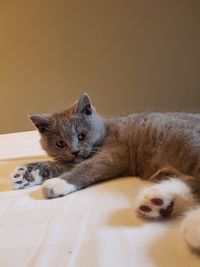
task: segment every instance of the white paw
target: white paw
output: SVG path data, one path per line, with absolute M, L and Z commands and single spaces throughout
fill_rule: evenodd
M 162 182 L 143 189 L 139 194 L 136 203 L 136 210 L 139 215 L 148 218 L 165 218 L 171 215 L 180 213 L 184 211 L 193 204 L 193 199 L 190 190 L 185 183 L 177 179 L 173 179 L 167 180 Z
M 28 165 L 22 165 L 18 167 L 11 173 L 10 178 L 11 184 L 13 189 L 21 189 L 33 186 L 34 185 L 41 184 L 43 179 L 43 177 L 39 175 L 39 169 L 34 170 L 30 171 L 28 168 Z
M 67 183 L 66 181 L 60 178 L 51 178 L 43 183 L 42 190 L 43 193 L 46 198 L 55 198 L 66 195 L 77 190 L 77 188 L 75 185 Z
M 200 253 L 200 208 L 193 210 L 189 213 L 186 216 L 182 223 L 181 228 L 181 232 L 183 237 L 188 245 L 193 249 Z

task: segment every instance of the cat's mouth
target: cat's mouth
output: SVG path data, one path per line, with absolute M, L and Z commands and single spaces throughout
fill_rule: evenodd
M 77 157 L 73 160 L 74 161 L 72 162 L 77 164 L 85 160 L 86 159 L 79 157 Z

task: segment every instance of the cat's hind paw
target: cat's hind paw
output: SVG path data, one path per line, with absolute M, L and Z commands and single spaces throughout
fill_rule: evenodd
M 166 218 L 174 214 L 178 214 L 184 211 L 193 204 L 193 200 L 192 195 L 189 188 L 185 183 L 177 179 L 170 179 L 143 189 L 139 194 L 136 203 L 136 210 L 139 216 L 156 219 L 161 218 Z
M 51 178 L 43 183 L 42 187 L 42 191 L 44 196 L 49 199 L 64 196 L 77 190 L 77 188 L 75 185 L 71 184 L 70 184 L 64 180 L 60 178 Z
M 165 218 L 170 216 L 173 210 L 174 202 L 173 197 L 161 196 L 161 194 L 156 190 L 144 190 L 147 192 L 142 192 L 137 202 L 137 206 L 136 208 L 138 215 L 148 218 L 161 218 L 161 217 Z
M 20 166 L 19 166 L 11 173 L 10 178 L 12 188 L 16 190 L 18 189 L 22 189 L 26 188 L 39 184 L 43 183 L 42 182 L 43 177 L 40 174 L 40 173 L 39 169 L 31 170 L 30 171 L 29 165 L 22 165 Z
M 200 253 L 200 208 L 198 208 L 196 209 L 191 211 L 187 214 L 182 223 L 181 228 L 181 233 L 186 242 L 189 246 L 191 248 L 197 252 Z

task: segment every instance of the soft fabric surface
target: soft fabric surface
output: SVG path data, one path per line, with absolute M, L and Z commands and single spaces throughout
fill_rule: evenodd
M 40 159 L 45 155 L 38 143 L 38 135 L 35 131 L 23 133 L 4 135 L 0 136 L 0 237 L 0 267 L 30 267 L 34 266 L 41 267 L 67 267 L 173 267 L 200 267 L 200 257 L 189 251 L 180 234 L 179 229 L 181 218 L 164 221 L 146 221 L 137 217 L 134 212 L 134 200 L 139 189 L 146 184 L 138 179 L 131 177 L 117 179 L 93 186 L 59 199 L 45 200 L 41 194 L 40 186 L 24 190 L 12 191 L 9 184 L 8 175 L 16 165 Z

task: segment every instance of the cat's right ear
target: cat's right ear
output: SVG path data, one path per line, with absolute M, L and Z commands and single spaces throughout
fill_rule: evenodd
M 90 96 L 86 93 L 82 94 L 78 102 L 77 103 L 76 113 L 80 113 L 84 114 L 88 116 L 92 115 L 93 110 Z
M 39 132 L 43 134 L 47 133 L 50 129 L 50 123 L 49 116 L 47 115 L 31 114 L 29 114 L 29 118 L 38 130 Z

